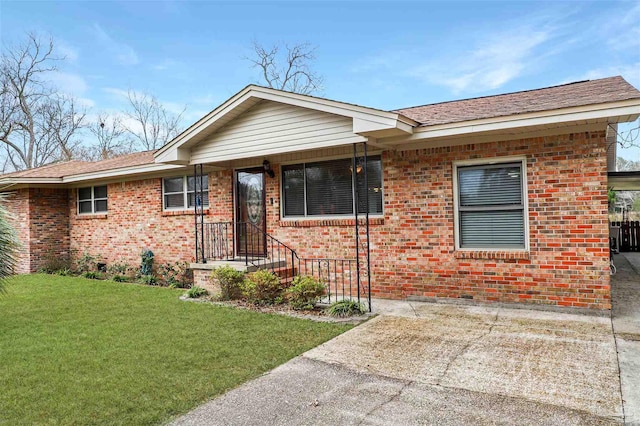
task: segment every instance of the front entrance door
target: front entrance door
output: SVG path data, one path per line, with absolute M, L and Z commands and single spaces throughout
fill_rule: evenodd
M 265 182 L 264 169 L 249 169 L 237 171 L 235 175 L 236 189 L 236 237 L 237 251 L 240 255 L 259 256 L 266 256 L 266 241 L 265 237 L 266 227 Z

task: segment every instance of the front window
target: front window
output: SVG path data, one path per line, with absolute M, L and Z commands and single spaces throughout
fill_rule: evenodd
M 97 186 L 78 188 L 78 214 L 86 214 L 103 213 L 107 212 L 107 185 Z
M 182 177 L 163 178 L 163 206 L 165 210 L 174 209 L 183 209 L 194 208 L 196 201 L 196 196 L 200 196 L 200 177 L 188 176 L 180 176 Z M 203 190 L 202 199 L 202 206 L 209 206 L 208 175 L 202 175 L 202 186 Z
M 462 249 L 526 249 L 525 222 L 525 215 L 524 166 L 523 161 L 510 163 L 456 166 L 457 188 L 457 239 L 458 247 Z
M 359 159 L 354 173 L 352 159 L 342 159 L 326 161 L 283 166 L 282 180 L 283 194 L 283 217 L 334 216 L 342 216 L 353 215 L 356 207 L 359 214 L 366 212 L 368 201 L 370 214 L 382 214 L 383 197 L 382 192 L 382 165 L 380 156 L 367 157 L 367 171 L 368 189 L 365 185 L 363 159 Z M 354 204 L 354 178 L 357 188 L 358 202 Z

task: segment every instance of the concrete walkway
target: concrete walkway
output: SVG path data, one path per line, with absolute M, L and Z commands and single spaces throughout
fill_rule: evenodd
M 613 258 L 618 271 L 612 280 L 612 320 L 615 339 L 618 353 L 622 395 L 624 403 L 624 411 L 626 424 L 640 425 L 640 253 L 621 253 Z
M 493 307 L 465 306 L 411 302 L 375 301 L 374 307 L 381 315 L 200 407 L 175 421 L 175 425 L 237 424 L 242 425 L 373 424 L 438 424 L 581 425 L 622 424 L 624 417 L 616 340 L 619 344 L 627 422 L 634 421 L 638 406 L 634 399 L 634 374 L 635 346 L 629 347 L 627 338 L 613 336 L 611 318 L 605 317 Z M 633 282 L 635 275 L 627 276 L 621 260 L 620 282 Z

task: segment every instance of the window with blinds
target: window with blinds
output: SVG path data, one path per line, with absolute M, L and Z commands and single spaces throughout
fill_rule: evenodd
M 163 178 L 163 205 L 165 210 L 176 209 L 187 209 L 195 207 L 196 196 L 200 194 L 200 179 L 193 176 L 180 176 L 182 177 Z M 209 204 L 208 175 L 202 175 L 202 182 L 203 193 L 202 200 L 202 206 L 207 207 Z
M 457 166 L 458 216 L 458 237 L 459 247 L 463 249 L 526 249 L 525 232 L 525 218 L 523 174 L 522 162 L 497 164 L 477 166 Z
M 372 156 L 367 158 L 366 170 L 367 174 L 368 188 L 366 187 L 364 175 L 364 160 L 360 158 L 356 165 L 355 179 L 353 171 L 353 163 L 351 158 L 283 166 L 282 168 L 283 210 L 284 217 L 333 216 L 340 216 L 353 215 L 356 204 L 359 214 L 366 212 L 367 200 L 369 205 L 369 214 L 382 214 L 383 197 L 382 192 L 382 168 L 380 156 Z M 357 187 L 358 202 L 354 204 L 354 183 Z

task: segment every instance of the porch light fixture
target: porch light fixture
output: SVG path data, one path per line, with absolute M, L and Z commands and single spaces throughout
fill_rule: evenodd
M 265 172 L 270 178 L 274 178 L 275 177 L 275 173 L 271 168 L 270 162 L 269 161 L 265 159 L 263 162 L 263 168 Z

